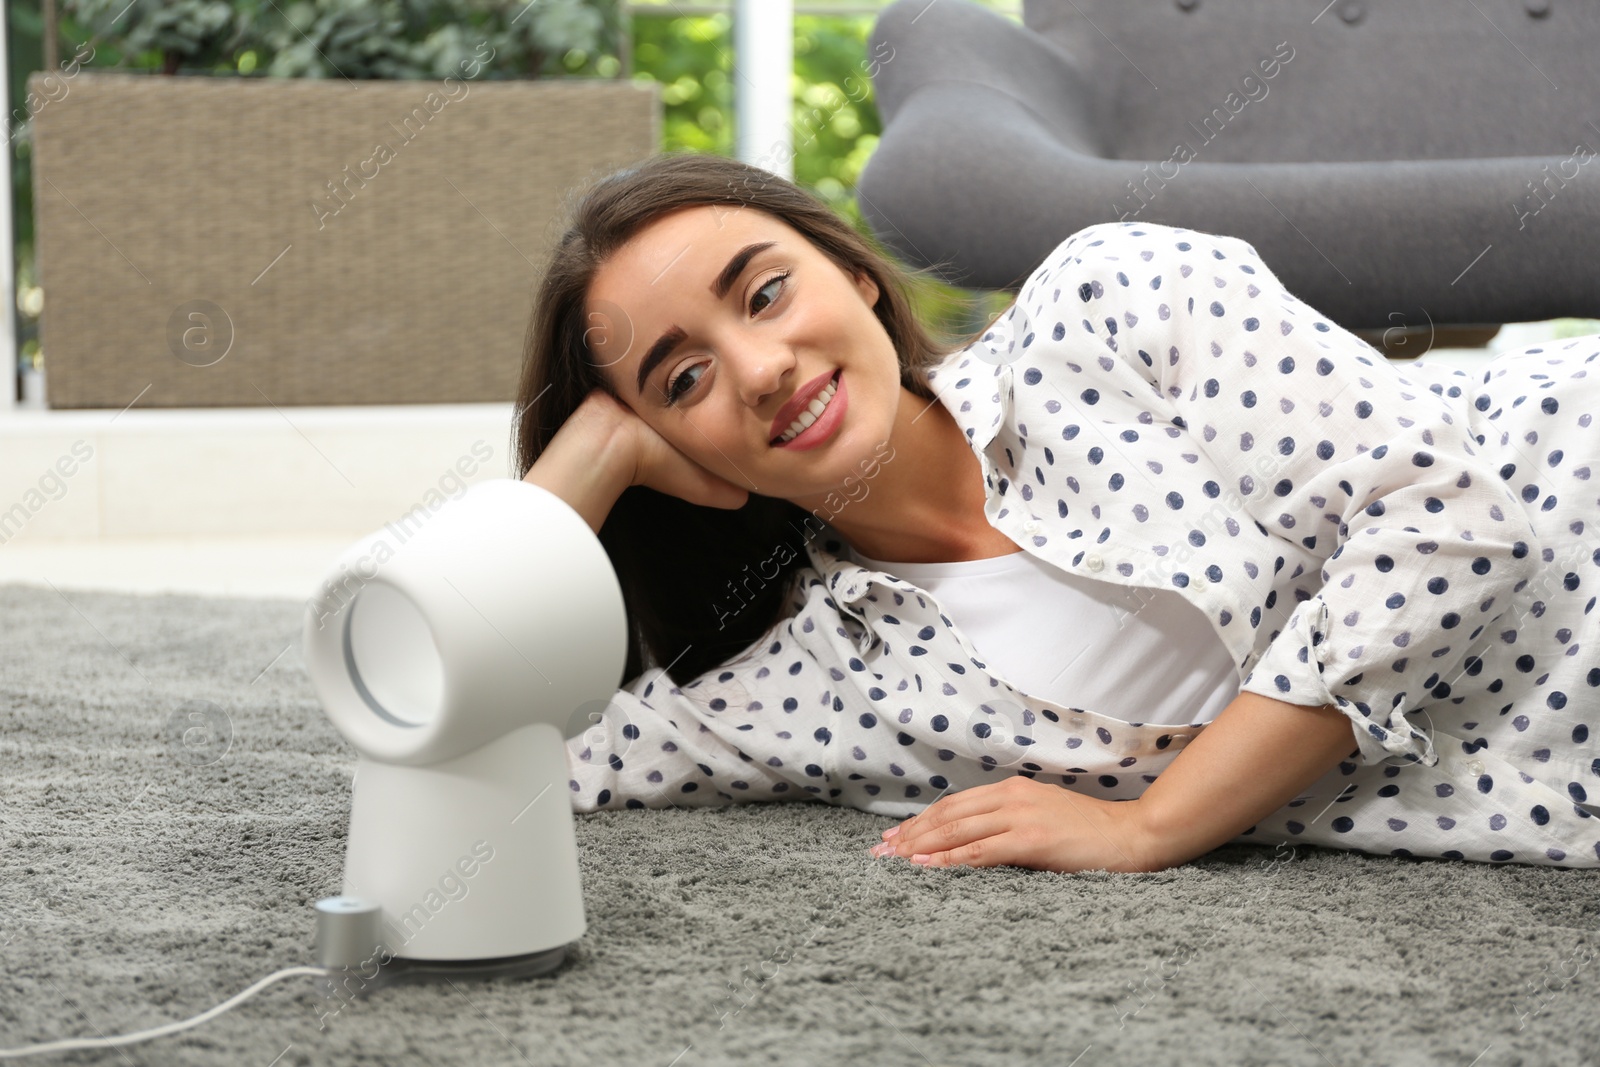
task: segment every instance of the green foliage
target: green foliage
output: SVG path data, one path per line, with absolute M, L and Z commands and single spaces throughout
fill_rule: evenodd
M 615 56 L 620 29 L 617 0 L 345 0 L 132 0 L 64 0 L 63 38 L 94 35 L 121 64 L 173 74 L 180 69 L 304 78 L 416 79 L 461 76 L 466 62 L 485 78 L 583 74 L 613 76 L 620 67 Z
M 1563 318 L 1555 320 L 1552 327 L 1552 339 L 1564 339 L 1574 337 L 1583 337 L 1600 332 L 1600 320 L 1576 318 Z
M 793 89 L 794 175 L 796 182 L 817 192 L 838 209 L 859 222 L 860 217 L 853 191 L 857 180 L 881 133 L 881 124 L 873 99 L 871 76 L 878 67 L 867 54 L 867 39 L 872 19 L 804 16 L 796 18 Z
M 273 57 L 266 69 L 268 76 L 318 78 L 333 76 L 353 78 L 403 78 L 414 75 L 412 53 L 418 45 L 416 37 L 425 31 L 429 5 L 401 0 L 304 0 L 286 5 L 282 18 L 263 28 L 262 39 Z
M 254 11 L 223 0 L 115 0 L 64 0 L 62 10 L 98 37 L 115 39 L 124 51 L 157 55 L 169 74 L 183 64 L 210 64 L 250 33 Z
M 733 155 L 735 147 L 732 107 L 730 19 L 725 15 L 671 18 L 636 14 L 633 20 L 633 62 L 635 80 L 660 82 L 663 105 L 663 149 Z
M 537 77 L 549 74 L 613 73 L 616 68 L 617 9 L 614 0 L 541 0 L 531 4 L 524 0 L 297 0 L 286 8 L 283 17 L 268 22 L 261 36 L 266 49 L 274 55 L 266 73 L 286 77 L 415 78 L 458 76 L 470 65 L 488 76 Z
M 853 193 L 857 177 L 876 144 L 880 125 L 867 72 L 866 39 L 872 23 L 871 17 L 796 16 L 792 127 L 794 178 L 859 224 Z M 731 20 L 725 15 L 668 18 L 636 14 L 634 20 L 634 78 L 660 82 L 664 107 L 664 148 L 733 155 L 736 150 L 733 112 Z

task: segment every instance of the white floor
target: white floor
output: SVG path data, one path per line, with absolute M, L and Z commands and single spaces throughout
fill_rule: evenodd
M 283 538 L 119 539 L 7 545 L 0 548 L 0 583 L 18 582 L 63 590 L 110 590 L 141 593 L 189 593 L 215 596 L 307 600 L 318 587 L 334 559 L 356 537 L 315 539 Z
M 431 512 L 481 480 L 510 477 L 511 404 L 469 404 L 348 407 L 97 411 L 20 411 L 0 417 L 0 583 L 19 582 L 45 587 L 307 600 L 322 583 L 339 553 L 357 540 L 404 516 Z
M 30 412 L 0 418 L 0 508 L 11 508 L 68 449 L 68 440 L 90 438 L 98 445 L 94 464 L 85 463 L 75 481 L 85 490 L 73 495 L 73 477 L 59 496 L 36 507 L 21 531 L 0 528 L 0 583 L 19 582 L 60 590 L 102 590 L 307 600 L 345 547 L 430 498 L 436 501 L 484 478 L 509 476 L 510 405 L 455 405 L 400 408 L 239 410 L 223 413 L 128 412 L 118 416 L 116 434 L 105 433 L 109 412 Z M 1504 352 L 1557 336 L 1554 323 L 1507 324 L 1485 349 L 1433 349 L 1422 360 L 1472 370 Z

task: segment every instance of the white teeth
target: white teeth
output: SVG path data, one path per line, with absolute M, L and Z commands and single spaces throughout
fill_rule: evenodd
M 837 382 L 830 382 L 781 436 L 778 442 L 786 443 L 813 424 L 825 409 L 837 389 Z

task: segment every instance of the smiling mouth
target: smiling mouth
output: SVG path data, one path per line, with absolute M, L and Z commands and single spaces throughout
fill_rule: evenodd
M 770 446 L 780 446 L 793 440 L 805 432 L 821 418 L 821 414 L 813 415 L 809 423 L 804 423 L 798 431 L 791 432 L 795 424 L 803 421 L 798 417 L 784 432 L 769 442 Z M 819 393 L 818 398 L 827 393 L 828 398 L 825 402 L 824 414 L 833 401 L 833 396 L 836 395 L 842 368 L 838 368 L 827 383 Z M 802 411 L 802 415 L 810 414 L 809 404 Z

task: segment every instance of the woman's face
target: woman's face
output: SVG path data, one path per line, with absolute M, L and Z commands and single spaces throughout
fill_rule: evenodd
M 794 500 L 837 489 L 891 432 L 902 390 L 894 345 L 872 309 L 880 292 L 870 277 L 853 278 L 786 223 L 758 210 L 706 205 L 680 209 L 656 219 L 606 261 L 592 281 L 584 310 L 590 354 L 626 404 L 664 439 L 696 463 L 728 481 L 764 496 Z M 808 434 L 804 449 L 776 447 L 771 442 L 793 421 L 787 414 L 775 429 L 774 421 L 797 391 L 826 384 L 836 371 L 843 372 L 816 434 Z

